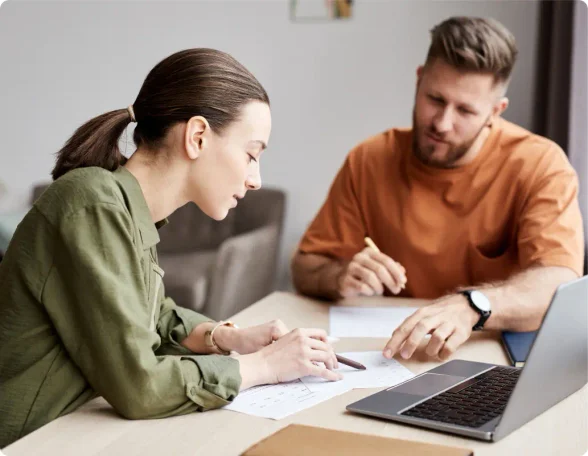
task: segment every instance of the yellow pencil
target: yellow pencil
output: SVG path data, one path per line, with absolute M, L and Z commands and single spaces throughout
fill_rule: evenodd
M 366 236 L 364 239 L 366 245 L 375 251 L 379 253 L 381 252 L 380 250 L 369 236 Z M 401 289 L 404 289 L 406 285 L 405 283 L 401 285 Z
M 367 246 L 371 248 L 375 251 L 379 253 L 380 253 L 380 251 L 378 247 L 376 245 L 371 238 L 366 236 L 364 239 L 365 242 Z

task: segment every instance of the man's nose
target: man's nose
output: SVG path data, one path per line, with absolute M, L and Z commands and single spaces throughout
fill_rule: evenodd
M 450 108 L 446 107 L 441 109 L 433 120 L 433 124 L 435 129 L 438 133 L 443 134 L 451 131 L 453 123 L 453 116 Z

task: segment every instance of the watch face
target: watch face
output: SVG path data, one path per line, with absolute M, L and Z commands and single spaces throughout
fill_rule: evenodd
M 489 312 L 491 309 L 490 303 L 488 299 L 483 293 L 476 290 L 475 290 L 470 293 L 470 295 L 473 303 L 481 310 L 485 312 Z

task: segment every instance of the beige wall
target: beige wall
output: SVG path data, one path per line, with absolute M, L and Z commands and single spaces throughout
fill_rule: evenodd
M 124 107 L 133 101 L 146 74 L 157 61 L 178 50 L 190 47 L 210 46 L 232 53 L 260 79 L 271 96 L 274 126 L 270 146 L 262 161 L 263 184 L 286 188 L 289 200 L 281 267 L 281 287 L 287 285 L 287 257 L 322 202 L 331 181 L 349 149 L 364 138 L 390 127 L 410 124 L 416 67 L 424 60 L 431 26 L 452 15 L 491 16 L 503 22 L 515 34 L 521 52 L 510 90 L 511 105 L 505 117 L 529 128 L 532 123 L 538 11 L 536 1 L 356 1 L 352 20 L 335 23 L 291 23 L 288 1 L 236 1 L 148 2 L 142 1 L 60 2 L 12 0 L 0 7 L 0 178 L 10 190 L 10 197 L 0 200 L 0 209 L 25 204 L 32 183 L 48 179 L 55 153 L 78 125 L 103 111 Z

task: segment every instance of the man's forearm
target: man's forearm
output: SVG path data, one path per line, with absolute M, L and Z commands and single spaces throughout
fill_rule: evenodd
M 338 280 L 345 265 L 342 261 L 321 255 L 311 254 L 306 254 L 301 252 L 297 252 L 294 257 L 292 263 L 292 273 L 293 283 L 298 292 L 308 296 L 318 297 L 333 300 L 337 300 L 341 298 L 338 289 Z
M 532 268 L 521 272 L 504 282 L 481 286 L 476 288 L 484 293 L 490 301 L 492 306 L 492 314 L 484 326 L 485 329 L 496 330 L 533 331 L 538 329 L 556 288 L 562 283 L 572 280 L 577 277 L 576 273 L 565 267 L 555 267 L 547 266 Z

